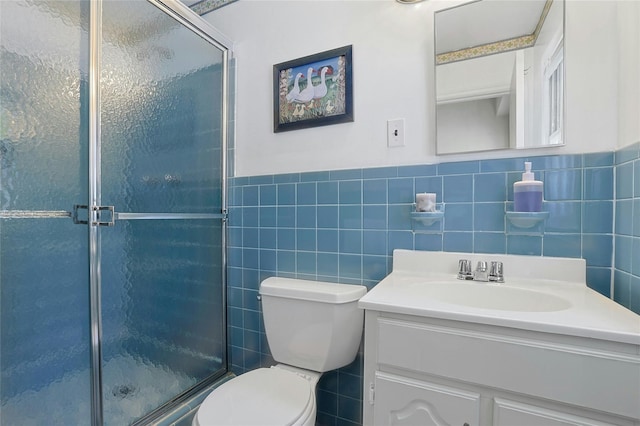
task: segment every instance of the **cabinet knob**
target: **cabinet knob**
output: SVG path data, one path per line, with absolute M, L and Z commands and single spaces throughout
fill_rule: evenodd
M 462 425 L 465 426 L 470 426 L 468 422 L 467 424 L 466 422 Z

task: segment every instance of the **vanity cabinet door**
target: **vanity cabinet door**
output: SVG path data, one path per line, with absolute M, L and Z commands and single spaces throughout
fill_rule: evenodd
M 480 395 L 475 393 L 440 385 L 380 372 L 375 373 L 374 425 L 412 426 L 416 425 L 427 426 L 475 426 L 479 425 L 480 405 Z
M 524 426 L 565 426 L 569 425 L 586 426 L 613 426 L 613 423 L 606 423 L 562 412 L 527 404 L 512 401 L 504 399 L 496 398 L 494 401 L 494 426 L 511 426 L 515 425 Z

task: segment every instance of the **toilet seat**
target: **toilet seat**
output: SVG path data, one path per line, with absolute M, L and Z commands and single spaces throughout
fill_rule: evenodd
M 271 425 L 278 426 L 300 424 L 304 422 L 311 411 L 315 412 L 310 406 L 315 404 L 314 385 L 308 380 L 293 372 L 278 368 L 260 368 L 241 375 L 225 383 L 215 390 L 204 400 L 197 413 L 194 423 L 201 426 L 212 425 L 237 425 L 248 426 L 252 425 L 261 426 Z

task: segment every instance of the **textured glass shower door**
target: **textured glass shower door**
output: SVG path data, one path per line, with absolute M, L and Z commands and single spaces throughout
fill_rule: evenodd
M 223 246 L 223 187 L 225 52 L 200 33 L 195 32 L 151 3 L 139 1 L 104 0 L 102 12 L 102 33 L 99 94 L 101 145 L 99 156 L 101 175 L 101 204 L 114 207 L 114 226 L 101 228 L 102 369 L 105 425 L 120 425 L 137 420 L 209 377 L 226 372 Z
M 90 347 L 89 340 L 89 256 L 87 227 L 73 225 L 71 214 L 73 203 L 87 204 L 88 101 L 89 97 L 87 84 L 89 1 L 0 1 L 0 425 L 44 425 L 87 424 L 91 417 Z
M 144 418 L 152 411 L 175 400 L 197 384 L 224 373 L 226 365 L 224 293 L 224 159 L 226 131 L 226 52 L 185 7 L 172 1 L 107 1 L 0 0 L 0 425 L 125 425 Z

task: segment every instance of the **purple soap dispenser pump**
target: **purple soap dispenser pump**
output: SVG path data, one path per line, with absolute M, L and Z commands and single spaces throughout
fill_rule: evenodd
M 514 183 L 514 211 L 519 212 L 539 212 L 542 210 L 543 192 L 543 182 L 535 180 L 534 174 L 531 170 L 531 162 L 525 162 L 525 171 L 522 175 L 522 180 Z

